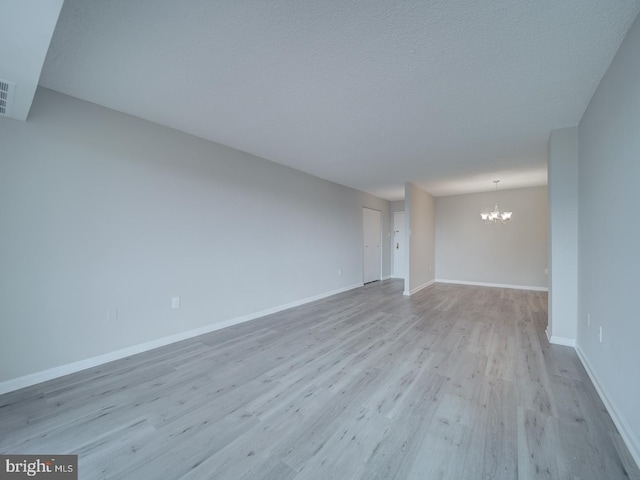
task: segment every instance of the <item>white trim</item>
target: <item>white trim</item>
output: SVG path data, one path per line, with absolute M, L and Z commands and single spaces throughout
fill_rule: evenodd
M 545 333 L 550 344 L 572 347 L 576 348 L 576 340 L 574 339 L 564 337 L 554 336 L 550 334 L 549 327 L 547 326 Z
M 427 287 L 435 283 L 435 280 L 432 280 L 420 286 L 415 288 L 410 291 L 405 290 L 402 295 L 409 296 L 410 296 Z
M 219 322 L 195 329 L 179 333 L 93 357 L 8 380 L 0 383 L 0 395 L 6 393 L 30 386 L 100 365 L 187 339 L 252 320 L 341 293 L 357 288 L 361 288 L 363 284 L 355 284 L 331 291 L 271 308 L 250 314 Z
M 396 278 L 390 275 L 386 275 L 381 278 L 381 281 L 384 281 L 392 278 Z
M 574 339 L 563 337 L 553 336 L 553 335 L 549 338 L 549 342 L 552 344 L 565 346 L 574 347 L 575 349 L 576 344 L 576 340 Z
M 436 279 L 435 281 L 438 283 L 443 283 L 456 284 L 469 285 L 490 287 L 501 288 L 516 289 L 523 290 L 544 291 L 548 291 L 547 287 L 530 286 L 522 285 L 500 284 L 480 282 L 466 281 L 458 280 Z
M 631 428 L 620 414 L 610 399 L 606 394 L 602 386 L 598 381 L 594 372 L 580 347 L 577 344 L 575 348 L 579 358 L 583 365 L 596 390 L 618 430 L 630 453 L 639 467 L 640 465 L 640 441 Z

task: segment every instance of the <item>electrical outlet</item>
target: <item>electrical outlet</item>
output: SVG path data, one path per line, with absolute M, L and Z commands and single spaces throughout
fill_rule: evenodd
M 172 309 L 176 309 L 180 307 L 180 297 L 172 297 L 171 303 Z
M 339 267 L 338 272 L 338 276 L 341 276 L 341 270 Z
M 587 321 L 588 327 L 590 327 L 591 321 L 591 317 L 589 312 L 587 315 Z
M 603 340 L 603 335 L 602 326 L 600 326 L 599 329 L 599 340 L 601 344 Z

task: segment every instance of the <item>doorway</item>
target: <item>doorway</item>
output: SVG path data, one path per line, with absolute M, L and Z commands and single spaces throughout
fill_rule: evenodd
M 381 279 L 381 265 L 382 261 L 381 252 L 381 212 L 373 209 L 363 208 L 363 283 L 369 283 Z
M 405 278 L 405 240 L 404 236 L 405 222 L 405 212 L 394 212 L 394 232 L 393 255 L 394 266 L 393 271 L 393 278 Z

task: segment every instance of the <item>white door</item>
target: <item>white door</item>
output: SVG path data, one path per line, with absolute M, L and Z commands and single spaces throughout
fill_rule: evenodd
M 394 273 L 394 278 L 404 278 L 405 274 L 405 251 L 404 228 L 405 216 L 404 212 L 394 212 L 394 241 L 393 245 Z
M 381 211 L 363 208 L 363 283 L 367 283 L 381 279 Z

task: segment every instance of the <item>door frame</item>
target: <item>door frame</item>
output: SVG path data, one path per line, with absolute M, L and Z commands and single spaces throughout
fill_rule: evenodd
M 392 244 L 393 270 L 393 278 L 398 278 L 405 279 L 405 272 L 402 276 L 398 276 L 397 271 L 397 266 L 400 262 L 402 270 L 405 271 L 406 269 L 405 260 L 406 246 L 407 244 L 405 228 L 405 211 L 398 211 L 393 213 L 393 239 Z M 398 262 L 396 262 L 396 253 L 395 245 L 396 243 L 395 236 L 397 228 L 396 221 L 396 215 L 402 214 L 402 225 L 401 225 L 403 233 L 403 246 L 402 244 L 403 252 L 402 259 Z
M 362 253 L 363 269 L 362 276 L 363 284 L 382 280 L 383 255 L 382 248 L 383 243 L 382 226 L 382 211 L 377 209 L 363 206 L 362 209 L 362 224 L 363 228 L 362 233 Z M 367 281 L 365 277 L 366 265 L 365 248 L 365 209 L 376 212 L 378 216 L 378 234 L 379 232 L 378 245 L 379 257 L 376 262 L 378 266 L 377 271 L 376 279 Z

